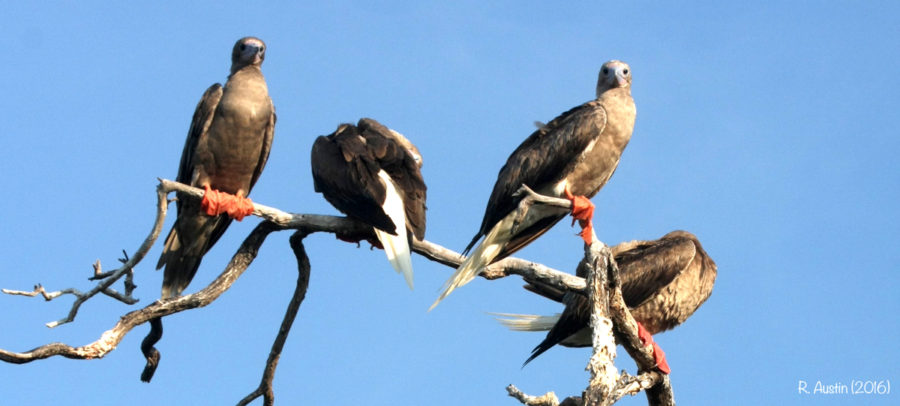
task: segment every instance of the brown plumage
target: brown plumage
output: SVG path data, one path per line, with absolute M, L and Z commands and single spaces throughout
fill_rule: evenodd
M 233 48 L 231 72 L 224 86 L 217 83 L 207 89 L 196 108 L 185 144 L 177 177 L 179 182 L 202 188 L 208 186 L 212 189 L 243 197 L 247 196 L 258 179 L 266 163 L 271 147 L 276 119 L 274 107 L 268 93 L 261 66 L 265 57 L 265 44 L 258 38 L 246 37 L 237 41 Z M 216 242 L 231 223 L 231 218 L 224 215 L 212 217 L 201 211 L 200 203 L 192 199 L 178 199 L 177 204 L 177 219 L 165 242 L 165 246 L 157 265 L 157 269 L 165 267 L 162 294 L 163 298 L 178 296 L 194 277 L 203 256 Z
M 622 153 L 631 138 L 636 112 L 631 93 L 631 72 L 627 64 L 619 61 L 610 61 L 601 66 L 596 89 L 596 99 L 569 110 L 532 133 L 511 155 L 500 171 L 486 208 L 481 227 L 463 252 L 468 252 L 483 236 L 484 239 L 447 282 L 444 290 L 432 308 L 456 288 L 470 281 L 482 268 L 519 250 L 544 233 L 570 212 L 564 209 L 543 205 L 531 206 L 521 223 L 515 224 L 515 210 L 521 198 L 513 195 L 523 184 L 544 195 L 563 197 L 567 188 L 574 195 L 592 197 L 607 183 L 616 168 Z
M 699 308 L 711 294 L 717 273 L 717 267 L 693 234 L 685 231 L 672 231 L 656 241 L 635 241 L 623 243 L 611 248 L 618 266 L 622 287 L 623 297 L 633 316 L 651 334 L 662 332 L 681 324 Z M 576 293 L 566 292 L 537 283 L 526 285 L 527 289 L 565 304 L 564 312 L 558 316 L 515 316 L 511 319 L 500 320 L 512 329 L 531 331 L 549 330 L 547 336 L 533 351 L 526 364 L 556 344 L 571 347 L 591 347 L 589 324 L 591 303 L 584 296 Z M 580 266 L 578 276 L 585 277 Z
M 408 240 L 412 236 L 420 240 L 424 239 L 426 220 L 425 216 L 426 186 L 420 172 L 422 160 L 417 148 L 401 134 L 386 127 L 374 120 L 362 118 L 356 126 L 342 123 L 333 134 L 318 137 L 314 143 L 311 155 L 311 162 L 315 191 L 321 193 L 334 207 L 351 217 L 373 226 L 392 266 L 404 276 L 409 286 L 413 287 L 412 270 Z

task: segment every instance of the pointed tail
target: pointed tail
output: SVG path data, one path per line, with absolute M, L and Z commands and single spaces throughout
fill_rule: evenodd
M 451 277 L 444 285 L 443 291 L 437 300 L 430 306 L 429 311 L 434 308 L 455 289 L 469 282 L 485 267 L 494 261 L 511 238 L 511 229 L 515 219 L 515 212 L 513 212 L 495 225 L 485 237 L 481 244 L 477 246 L 470 256 L 464 261 Z
M 556 314 L 551 316 L 547 316 L 520 314 L 492 313 L 496 320 L 511 330 L 516 331 L 530 332 L 549 331 L 553 329 L 561 318 L 561 314 Z M 547 337 L 537 346 L 533 349 L 531 354 L 524 362 L 522 366 L 523 367 L 540 355 L 554 346 L 557 342 L 551 337 L 552 333 L 549 333 Z
M 544 331 L 549 331 L 557 323 L 560 318 L 560 314 L 546 316 L 522 314 L 500 313 L 488 313 L 494 316 L 497 321 L 509 329 L 515 331 L 531 332 Z
M 406 237 L 405 228 L 401 229 L 397 228 L 404 231 L 402 237 L 393 235 L 375 228 L 376 235 L 384 248 L 387 257 L 393 268 L 405 278 L 407 284 L 411 290 L 414 288 L 413 279 L 413 272 L 408 241 Z
M 387 257 L 393 268 L 404 276 L 407 284 L 412 291 L 414 287 L 413 280 L 413 273 L 409 243 L 407 236 L 405 209 L 402 198 L 397 192 L 393 182 L 383 170 L 378 173 L 386 187 L 385 200 L 382 206 L 383 210 L 394 223 L 397 235 L 374 228 L 376 235 L 383 247 Z

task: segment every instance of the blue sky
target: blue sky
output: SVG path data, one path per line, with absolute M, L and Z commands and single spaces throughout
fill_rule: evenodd
M 699 4 L 484 2 L 459 1 L 451 4 L 342 2 L 315 4 L 220 2 L 179 6 L 18 3 L 5 6 L 0 32 L 4 40 L 0 118 L 3 180 L 0 288 L 27 289 L 39 282 L 49 289 L 89 288 L 90 263 L 98 259 L 111 268 L 123 248 L 133 253 L 148 232 L 154 215 L 156 177 L 174 178 L 193 108 L 208 85 L 227 78 L 231 45 L 241 36 L 256 35 L 268 43 L 264 72 L 279 116 L 270 162 L 252 194 L 254 201 L 298 213 L 336 214 L 312 186 L 308 154 L 315 137 L 369 116 L 407 135 L 422 151 L 429 199 L 427 239 L 460 251 L 476 231 L 498 169 L 533 126 L 593 97 L 597 69 L 610 58 L 631 63 L 638 114 L 634 135 L 611 182 L 595 197 L 597 234 L 606 243 L 657 238 L 676 228 L 695 232 L 720 268 L 712 298 L 681 327 L 656 337 L 669 358 L 676 398 L 681 404 L 898 404 L 898 395 L 799 395 L 798 381 L 851 384 L 852 380 L 900 381 L 898 351 L 898 190 L 900 31 L 896 2 L 839 2 L 770 4 L 705 2 Z M 343 243 L 324 233 L 306 239 L 313 267 L 310 287 L 280 361 L 275 383 L 277 404 L 518 404 L 503 391 L 512 382 L 528 393 L 577 394 L 586 386 L 588 350 L 552 349 L 521 370 L 521 364 L 543 335 L 508 332 L 484 312 L 555 313 L 560 307 L 523 290 L 519 279 L 474 282 L 456 291 L 430 314 L 425 311 L 452 270 L 415 256 L 416 290 L 411 293 L 380 252 Z M 137 348 L 148 327 L 139 327 L 103 360 L 77 361 L 58 358 L 21 365 L 0 364 L 4 402 L 15 404 L 62 397 L 74 404 L 233 404 L 255 388 L 297 275 L 285 232 L 271 236 L 248 271 L 213 305 L 167 318 L 161 365 L 151 385 L 137 380 L 144 361 Z M 132 308 L 100 296 L 84 305 L 75 323 L 48 330 L 43 324 L 66 315 L 71 299 L 50 301 L 2 295 L 0 299 L 0 348 L 22 351 L 56 340 L 79 346 L 93 341 Z M 573 229 L 562 223 L 518 256 L 572 272 L 583 251 Z M 257 219 L 235 223 L 205 259 L 189 291 L 198 290 L 218 274 Z M 157 245 L 135 275 L 141 307 L 158 298 L 162 274 L 151 269 L 161 249 Z M 618 367 L 635 370 L 620 348 Z M 621 404 L 646 404 L 642 394 Z

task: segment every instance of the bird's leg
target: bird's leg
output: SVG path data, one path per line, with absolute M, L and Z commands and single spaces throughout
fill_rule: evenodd
M 574 196 L 569 190 L 567 184 L 564 190 L 565 198 L 572 202 L 572 207 L 571 214 L 573 219 L 572 224 L 573 226 L 577 219 L 582 229 L 582 230 L 579 234 L 585 242 L 585 243 L 590 245 L 592 242 L 592 235 L 593 231 L 592 226 L 592 221 L 594 206 L 586 196 Z
M 671 370 L 665 357 L 665 354 L 661 348 L 653 339 L 652 335 L 638 322 L 637 324 L 638 330 L 638 335 L 645 346 L 652 344 L 654 361 L 658 369 L 665 374 L 669 374 Z
M 243 192 L 239 191 L 236 196 L 216 190 L 211 189 L 209 185 L 204 185 L 205 192 L 201 204 L 202 209 L 210 216 L 216 216 L 225 213 L 230 217 L 236 220 L 241 221 L 244 217 L 253 213 L 253 202 L 248 198 L 243 196 Z

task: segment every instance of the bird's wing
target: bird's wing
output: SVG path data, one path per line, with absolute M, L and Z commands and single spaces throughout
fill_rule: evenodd
M 498 222 L 515 208 L 520 199 L 512 195 L 524 184 L 536 190 L 559 181 L 573 168 L 578 159 L 595 137 L 601 134 L 606 122 L 606 111 L 598 101 L 590 101 L 567 111 L 534 132 L 511 154 L 506 163 L 501 169 L 485 211 L 481 228 L 467 248 L 466 252 Z M 554 219 L 547 224 L 543 224 L 532 230 L 525 230 L 531 235 L 540 235 L 552 226 L 559 219 Z M 530 242 L 534 238 L 521 238 L 519 242 L 506 249 L 505 255 L 508 255 Z
M 378 176 L 380 169 L 375 159 L 353 126 L 343 126 L 332 135 L 317 137 L 312 149 L 311 162 L 315 190 L 320 193 L 335 207 L 342 212 L 359 219 L 381 230 L 397 235 L 397 231 L 392 221 L 382 208 L 385 197 L 385 188 Z
M 274 106 L 272 106 L 272 112 L 270 116 L 269 122 L 265 130 L 262 147 L 260 153 L 259 161 L 253 173 L 249 187 L 251 190 L 259 178 L 267 162 L 270 153 L 274 135 L 274 131 L 277 118 Z
M 407 225 L 416 237 L 420 240 L 424 238 L 426 220 L 425 213 L 426 209 L 425 205 L 427 188 L 415 159 L 408 150 L 401 145 L 390 130 L 376 121 L 368 118 L 362 118 L 358 124 L 359 130 L 366 140 L 366 146 L 380 167 L 388 174 L 402 194 Z
M 616 261 L 618 265 L 622 282 L 622 291 L 625 302 L 631 308 L 637 307 L 654 296 L 662 289 L 669 284 L 688 267 L 693 260 L 697 252 L 694 242 L 686 238 L 664 238 L 659 240 L 640 244 L 633 248 L 616 255 Z
M 201 138 L 205 137 L 211 124 L 220 100 L 223 94 L 223 88 L 221 84 L 217 83 L 210 86 L 204 93 L 197 105 L 189 129 L 183 150 L 176 180 L 181 183 L 191 185 L 195 169 L 195 151 Z M 182 208 L 179 204 L 179 214 Z

